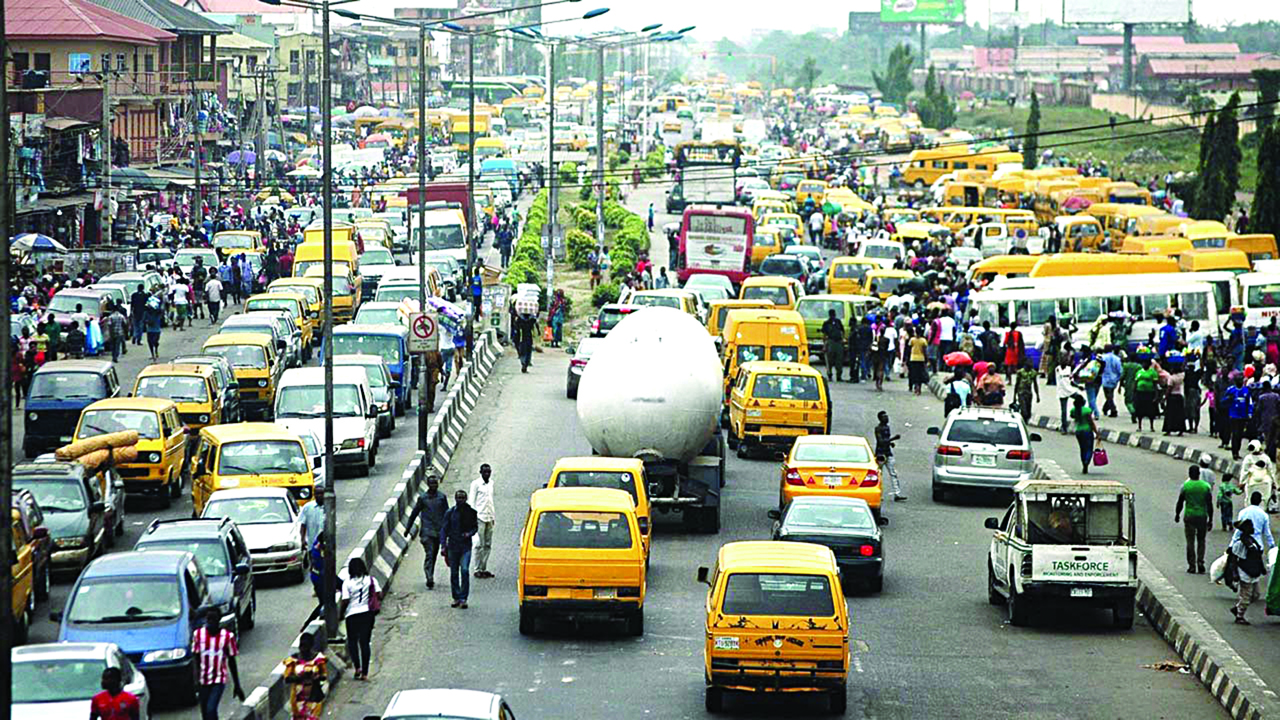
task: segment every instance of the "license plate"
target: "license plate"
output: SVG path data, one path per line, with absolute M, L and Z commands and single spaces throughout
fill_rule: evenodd
M 65 443 L 69 443 L 72 439 L 72 436 L 61 436 L 60 440 Z
M 617 595 L 617 591 L 616 588 L 598 588 L 594 590 L 594 599 L 616 599 Z
M 834 488 L 835 487 L 839 487 L 842 483 L 842 477 L 825 477 L 824 482 L 826 486 Z
M 1073 597 L 1088 598 L 1093 596 L 1092 588 L 1072 588 L 1070 592 L 1070 596 Z
M 972 456 L 974 466 L 994 467 L 996 459 L 994 455 L 975 455 Z

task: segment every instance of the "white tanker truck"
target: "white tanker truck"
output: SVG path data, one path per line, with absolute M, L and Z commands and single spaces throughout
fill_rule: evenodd
M 654 307 L 630 314 L 616 326 L 592 356 L 580 381 L 577 409 L 580 424 L 595 452 L 601 456 L 638 458 L 644 462 L 650 503 L 658 513 L 680 513 L 688 528 L 711 533 L 719 532 L 721 496 L 725 473 L 725 444 L 719 425 L 723 389 L 722 373 L 712 338 L 694 317 L 674 309 Z

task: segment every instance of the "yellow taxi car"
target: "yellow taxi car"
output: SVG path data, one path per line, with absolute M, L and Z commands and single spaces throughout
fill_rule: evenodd
M 303 361 L 309 361 L 312 353 L 311 346 L 313 342 L 314 324 L 308 308 L 307 298 L 301 293 L 277 291 L 252 295 L 245 301 L 244 308 L 245 313 L 263 310 L 283 310 L 289 312 L 300 331 L 304 354 Z
M 761 263 L 768 257 L 782 252 L 784 243 L 781 230 L 778 226 L 763 226 L 756 228 L 753 238 L 750 262 L 752 270 L 758 269 Z
M 795 233 L 797 237 L 801 238 L 805 237 L 805 227 L 804 222 L 799 214 L 793 213 L 766 212 L 762 216 L 758 224 L 763 227 L 777 226 L 789 229 Z
M 841 256 L 833 259 L 828 267 L 826 292 L 833 294 L 862 294 L 862 284 L 868 272 L 880 268 L 880 263 L 870 258 L 863 257 Z
M 161 398 L 171 400 L 177 405 L 181 421 L 194 430 L 221 423 L 223 418 L 222 394 L 216 378 L 216 370 L 210 365 L 160 363 L 147 366 L 139 373 L 131 394 L 135 397 Z
M 811 692 L 827 694 L 832 714 L 844 714 L 847 704 L 847 680 L 850 662 L 849 643 L 849 617 L 835 556 L 828 547 L 804 542 L 744 541 L 723 544 L 712 567 L 699 567 L 696 579 L 707 585 L 704 656 L 705 706 L 708 712 L 721 712 L 725 691 L 756 693 Z
M 811 495 L 851 497 L 864 499 L 875 514 L 880 514 L 882 495 L 882 484 L 872 448 L 866 439 L 859 436 L 837 435 L 811 435 L 797 438 L 781 467 L 781 477 L 779 489 L 779 508 L 783 508 L 796 497 Z
M 23 541 L 24 537 L 21 527 L 21 512 L 16 508 L 11 508 L 11 546 L 10 551 L 11 573 L 11 601 L 12 643 L 16 645 L 25 644 L 28 640 L 30 624 L 33 620 L 36 607 L 34 561 L 34 548 L 32 544 Z
M 821 374 L 809 365 L 791 362 L 756 361 L 741 364 L 731 388 L 729 402 L 729 447 L 736 450 L 739 458 L 746 458 L 760 447 L 788 448 L 797 438 L 809 435 L 824 435 L 829 432 L 831 417 L 831 404 L 825 380 Z
M 912 271 L 895 269 L 874 269 L 867 272 L 863 279 L 864 289 L 863 294 L 879 297 L 883 301 L 891 296 L 896 295 L 899 287 L 903 282 L 914 277 Z
M 225 259 L 241 253 L 261 253 L 266 250 L 260 232 L 251 230 L 228 230 L 213 234 L 211 244 L 221 258 Z
M 192 479 L 192 501 L 195 515 L 200 516 L 210 496 L 218 490 L 234 488 L 281 487 L 286 489 L 299 506 L 312 501 L 314 490 L 314 476 L 306 446 L 297 435 L 273 423 L 249 422 L 207 427 L 200 432 L 193 458 Z
M 726 325 L 729 313 L 734 310 L 761 309 L 765 310 L 774 308 L 772 301 L 755 300 L 726 299 L 728 300 L 714 300 L 709 303 L 708 317 L 706 323 L 707 330 L 713 337 L 719 339 L 722 331 Z
M 561 457 L 553 468 L 547 487 L 591 487 L 623 490 L 632 497 L 646 552 L 646 562 L 651 546 L 651 524 L 652 518 L 643 461 L 635 458 L 622 458 L 598 456 Z
M 593 616 L 624 620 L 628 635 L 641 636 L 644 632 L 644 605 L 647 585 L 644 543 L 631 495 L 621 490 L 589 487 L 543 488 L 534 492 L 521 536 L 518 580 L 519 630 L 522 635 L 533 634 L 540 616 Z
M 177 406 L 172 400 L 164 398 L 130 397 L 102 399 L 91 404 L 82 411 L 73 439 L 78 441 L 106 434 L 124 431 L 137 431 L 140 439 L 136 446 L 138 454 L 136 461 L 117 465 L 117 472 L 124 481 L 126 493 L 158 495 L 166 508 L 172 499 L 180 496 L 187 453 L 188 432 L 181 420 Z
M 332 300 L 334 324 L 350 322 L 358 308 L 361 289 L 359 276 L 354 276 L 338 262 L 333 264 L 333 296 Z M 302 277 L 319 279 L 323 280 L 325 272 L 323 266 L 315 266 L 307 269 Z
M 270 283 L 266 289 L 266 293 L 295 293 L 303 296 L 306 300 L 308 312 L 312 326 L 312 340 L 314 344 L 319 344 L 325 331 L 323 312 L 324 305 L 323 296 L 323 279 L 312 277 L 289 277 L 278 279 Z
M 260 333 L 219 333 L 207 339 L 201 348 L 203 353 L 223 356 L 230 362 L 239 387 L 241 416 L 266 419 L 270 416 L 275 398 L 275 393 L 284 365 L 283 359 L 278 356 L 272 336 Z
M 797 301 L 804 294 L 802 285 L 795 278 L 775 275 L 750 276 L 741 283 L 738 300 L 760 300 L 772 302 L 775 308 L 782 310 L 794 310 Z

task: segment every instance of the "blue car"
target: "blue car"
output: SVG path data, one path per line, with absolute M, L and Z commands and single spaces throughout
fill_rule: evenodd
M 108 360 L 60 360 L 47 363 L 40 367 L 33 376 L 28 397 L 25 403 L 23 449 L 28 459 L 70 443 L 83 409 L 98 400 L 117 396 L 120 384 L 114 365 Z
M 408 329 L 402 325 L 382 324 L 359 324 L 349 323 L 333 328 L 331 344 L 336 355 L 360 354 L 380 356 L 390 372 L 393 382 L 392 388 L 396 398 L 396 416 L 402 416 L 411 404 L 410 382 L 412 378 L 412 363 L 408 349 Z M 328 342 L 322 349 L 321 360 L 323 364 L 323 353 L 329 351 Z
M 188 552 L 159 551 L 116 553 L 100 557 L 89 564 L 77 580 L 69 595 L 64 611 L 51 613 L 51 619 L 60 624 L 57 642 L 115 643 L 144 674 L 150 687 L 170 689 L 175 700 L 187 706 L 195 702 L 197 663 L 191 651 L 192 632 L 201 624 L 202 612 L 209 601 L 208 583 L 194 556 Z

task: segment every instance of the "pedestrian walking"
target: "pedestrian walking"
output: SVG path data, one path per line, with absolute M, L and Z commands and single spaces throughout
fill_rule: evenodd
M 512 330 L 513 340 L 520 360 L 522 373 L 527 373 L 531 363 L 536 319 L 532 314 L 522 313 L 517 316 Z
M 113 363 L 118 362 L 121 355 L 127 353 L 126 342 L 128 331 L 128 322 L 119 303 L 114 303 L 104 322 L 106 344 L 110 347 Z
M 446 496 L 439 491 L 439 477 L 434 474 L 429 474 L 426 479 L 427 489 L 418 495 L 406 526 L 412 530 L 415 520 L 421 519 L 418 535 L 424 552 L 423 570 L 427 589 L 435 589 L 434 577 L 435 565 L 441 549 L 440 535 L 449 506 Z
M 894 501 L 904 501 L 908 498 L 903 494 L 896 468 L 893 450 L 894 444 L 901 436 L 893 434 L 888 413 L 882 410 L 877 413 L 878 424 L 875 428 L 875 454 L 881 469 L 881 477 L 888 477 L 891 482 L 891 493 Z
M 147 299 L 144 314 L 147 339 L 152 361 L 154 362 L 159 360 L 158 350 L 163 326 L 164 314 L 162 301 L 159 295 L 153 294 Z
M 1123 375 L 1123 365 L 1116 346 L 1110 344 L 1100 358 L 1102 364 L 1101 385 L 1104 395 L 1104 403 L 1102 409 L 1102 414 L 1109 417 L 1117 417 L 1118 411 L 1115 402 L 1116 389 L 1120 385 Z
M 1205 574 L 1205 550 L 1207 533 L 1212 530 L 1212 487 L 1200 476 L 1200 467 L 1192 464 L 1188 469 L 1188 479 L 1184 482 L 1175 506 L 1175 524 L 1182 520 L 1186 546 L 1187 572 L 1193 574 Z
M 1220 402 L 1226 404 L 1230 445 L 1233 460 L 1240 460 L 1240 447 L 1243 441 L 1253 409 L 1253 397 L 1249 388 L 1245 386 L 1243 373 L 1234 373 L 1233 383 L 1227 387 Z
M 1086 402 L 1084 396 L 1077 394 L 1072 397 L 1073 406 L 1070 412 L 1070 417 L 1077 442 L 1082 466 L 1082 473 L 1088 474 L 1089 467 L 1092 462 L 1098 430 L 1093 412 Z
M 470 565 L 474 537 L 478 529 L 478 522 L 476 512 L 467 502 L 467 491 L 457 490 L 455 494 L 455 504 L 446 513 L 440 533 L 441 551 L 450 570 L 450 582 L 453 601 L 451 607 L 465 609 L 469 595 Z
M 1233 525 L 1234 511 L 1232 498 L 1236 495 L 1242 495 L 1243 491 L 1232 473 L 1225 472 L 1221 483 L 1216 490 L 1216 499 L 1223 531 L 1231 532 Z
M 354 668 L 354 680 L 364 680 L 368 678 L 371 655 L 371 637 L 376 616 L 380 609 L 382 597 L 382 591 L 375 578 L 370 575 L 363 559 L 359 557 L 352 557 L 347 564 L 348 578 L 342 583 L 339 613 L 345 620 L 348 656 Z
M 191 290 L 186 281 L 181 275 L 176 275 L 170 288 L 171 302 L 174 306 L 175 314 L 174 328 L 180 331 L 185 328 L 189 309 Z
M 654 228 L 655 214 L 654 204 L 652 202 L 648 204 L 647 221 L 648 231 L 652 232 Z
M 1004 351 L 1003 363 L 1007 374 L 1012 376 L 1021 365 L 1021 360 L 1025 353 L 1025 347 L 1022 333 L 1017 328 L 1017 321 L 1012 321 L 1009 326 L 1009 330 L 1005 333 L 1002 346 Z
M 284 661 L 284 679 L 290 690 L 290 702 L 291 720 L 319 720 L 322 714 L 325 697 L 324 685 L 327 679 L 327 658 L 315 648 L 314 635 L 304 632 L 299 637 L 299 650 Z
M 922 330 L 918 327 L 913 329 L 908 328 L 908 338 L 906 342 L 906 348 L 909 384 L 909 390 L 916 395 L 920 395 L 923 388 L 927 381 L 927 362 L 929 342 L 924 336 Z
M 1033 397 L 1035 402 L 1040 402 L 1040 397 L 1038 386 L 1038 374 L 1029 358 L 1024 358 L 1022 366 L 1015 375 L 1014 382 L 1014 393 L 1017 410 L 1023 418 L 1026 423 L 1030 423 Z
M 827 318 L 821 327 L 824 342 L 823 359 L 828 380 L 832 379 L 834 370 L 835 381 L 841 382 L 843 371 L 844 329 L 843 323 L 837 318 L 835 309 L 829 309 Z
M 194 632 L 191 645 L 197 663 L 198 701 L 202 720 L 218 720 L 218 709 L 229 676 L 233 683 L 233 695 L 242 702 L 245 698 L 238 675 L 236 660 L 238 649 L 236 638 L 232 630 L 220 628 L 221 612 L 218 608 L 210 608 L 205 615 L 205 625 Z
M 1158 414 L 1157 399 L 1157 386 L 1159 379 L 1159 371 L 1150 358 L 1142 358 L 1141 367 L 1136 371 L 1134 379 L 1134 417 L 1137 422 L 1138 430 L 1142 430 L 1143 419 L 1150 420 L 1151 431 L 1154 432 L 1155 419 Z
M 143 284 L 139 283 L 136 289 L 130 296 L 130 314 L 132 326 L 132 341 L 134 345 L 141 345 L 143 334 L 145 330 L 145 311 L 148 297 Z
M 1238 587 L 1237 603 L 1231 608 L 1236 624 L 1249 625 L 1246 615 L 1248 606 L 1260 596 L 1260 579 L 1266 573 L 1263 558 L 1264 550 L 1256 538 L 1257 529 L 1250 518 L 1243 518 L 1237 522 L 1235 534 L 1232 539 L 1230 550 L 1235 557 Z
M 91 697 L 89 720 L 140 720 L 141 711 L 138 698 L 123 689 L 123 677 L 121 667 L 108 667 L 103 670 L 101 677 L 101 686 L 103 690 Z
M 326 490 L 324 484 L 315 485 L 313 492 L 313 500 L 302 507 L 300 514 L 300 523 L 302 527 L 304 540 L 307 548 L 311 548 L 316 539 L 323 533 L 325 524 L 325 516 L 324 501 Z
M 472 481 L 468 495 L 477 517 L 478 527 L 475 555 L 475 578 L 494 578 L 493 573 L 489 571 L 487 565 L 491 549 L 494 523 L 495 519 L 493 485 L 491 481 L 492 470 L 490 465 L 486 463 L 480 466 L 479 477 Z
M 210 273 L 204 285 L 205 298 L 207 303 L 210 325 L 216 325 L 217 323 L 224 292 L 224 287 L 222 282 L 216 273 Z

